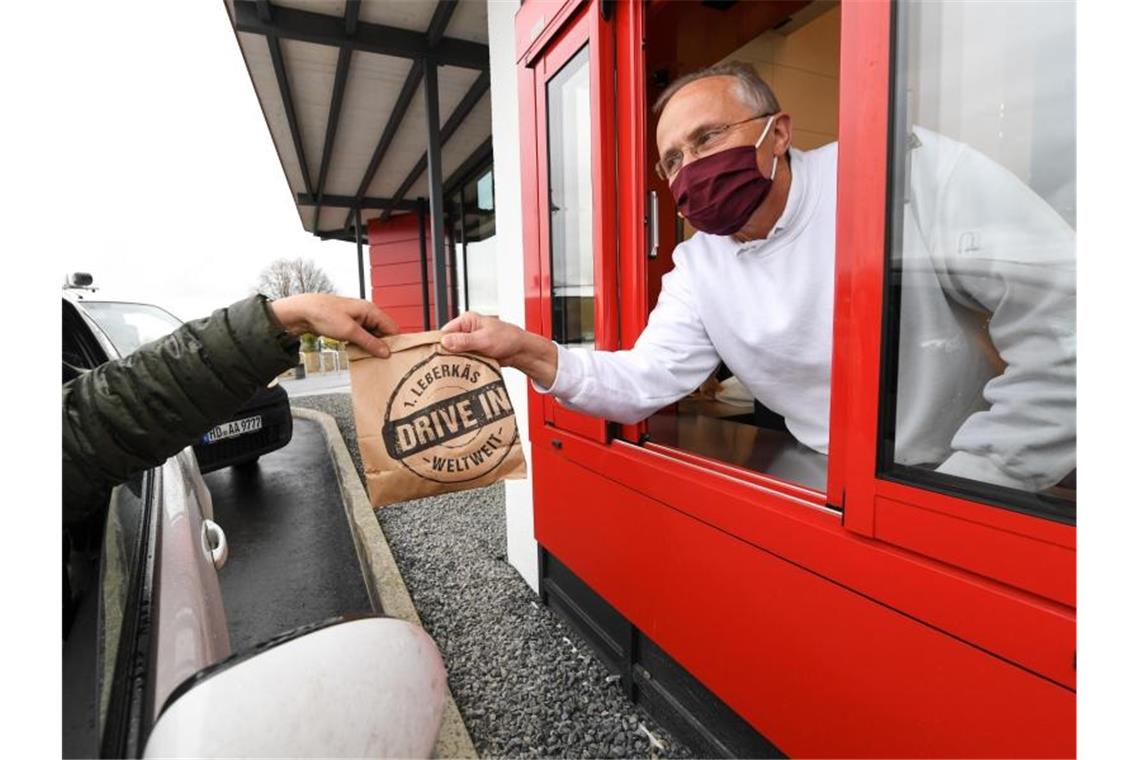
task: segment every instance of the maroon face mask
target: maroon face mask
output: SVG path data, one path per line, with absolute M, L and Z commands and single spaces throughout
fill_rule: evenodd
M 773 120 L 769 120 L 761 136 L 753 147 L 741 146 L 732 148 L 704 157 L 684 166 L 670 185 L 679 212 L 697 229 L 712 235 L 730 235 L 738 232 L 771 191 L 778 159 L 774 157 L 771 177 L 764 177 L 757 168 L 755 152 L 766 136 Z

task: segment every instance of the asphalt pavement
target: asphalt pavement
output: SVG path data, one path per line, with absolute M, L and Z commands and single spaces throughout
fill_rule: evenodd
M 307 374 L 304 379 L 281 379 L 280 383 L 292 397 L 301 397 L 318 394 L 339 393 L 347 393 L 351 392 L 349 371 L 345 369 L 340 371 L 331 371 L 324 373 L 317 373 Z
M 236 652 L 296 627 L 338 615 L 372 611 L 333 469 L 321 430 L 315 422 L 295 418 L 292 441 L 285 447 L 264 456 L 251 468 L 226 468 L 203 476 L 212 494 L 216 522 L 224 529 L 229 545 L 229 559 L 218 575 L 229 626 L 232 649 Z

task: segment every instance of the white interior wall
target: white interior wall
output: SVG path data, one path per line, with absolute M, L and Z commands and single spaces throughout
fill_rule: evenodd
M 492 110 L 492 127 L 495 177 L 496 235 L 499 317 L 518 326 L 525 324 L 525 313 L 521 203 L 521 171 L 514 18 L 519 6 L 518 0 L 496 0 L 487 4 Z M 534 537 L 532 478 L 511 480 L 505 482 L 508 559 L 534 590 L 538 590 L 537 546 Z M 527 386 L 525 377 L 517 371 L 509 370 L 503 376 L 515 409 L 516 419 L 527 460 L 531 464 L 527 408 Z

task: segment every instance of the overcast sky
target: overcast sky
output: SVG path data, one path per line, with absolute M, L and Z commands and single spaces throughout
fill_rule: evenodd
M 58 254 L 60 283 L 66 271 L 90 271 L 104 296 L 157 303 L 186 320 L 252 293 L 260 270 L 277 257 L 310 257 L 329 274 L 341 294 L 358 295 L 355 245 L 343 242 L 322 242 L 303 230 L 252 85 L 221 0 L 209 2 L 96 2 L 68 4 L 69 21 L 53 48 L 67 50 L 70 61 L 63 90 L 51 93 L 52 126 L 61 145 L 65 176 L 57 177 L 53 185 L 72 200 L 58 210 L 66 215 Z

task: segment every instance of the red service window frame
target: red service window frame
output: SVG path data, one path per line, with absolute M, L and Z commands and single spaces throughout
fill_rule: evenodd
M 1075 607 L 1075 527 L 883 479 L 876 476 L 886 250 L 892 25 L 892 5 L 886 1 L 844 3 L 841 22 L 840 119 L 836 246 L 837 250 L 828 503 L 843 506 L 846 529 L 936 559 L 1071 607 Z
M 524 53 L 524 66 L 520 68 L 520 90 L 526 102 L 520 103 L 524 145 L 534 145 L 533 166 L 524 168 L 524 217 L 531 217 L 524 225 L 525 256 L 528 260 L 528 272 L 538 274 L 537 282 L 527 280 L 527 329 L 552 338 L 552 291 L 547 114 L 547 84 L 584 46 L 588 46 L 591 109 L 592 229 L 594 277 L 595 345 L 600 351 L 618 348 L 617 277 L 617 235 L 614 128 L 615 120 L 613 32 L 600 13 L 600 0 L 587 3 L 567 3 L 554 13 L 556 21 L 535 36 L 540 49 L 532 47 Z M 606 420 L 568 410 L 548 395 L 539 396 L 531 391 L 531 419 L 601 442 L 608 440 Z M 537 30 L 542 22 L 520 16 L 516 25 L 528 22 Z

